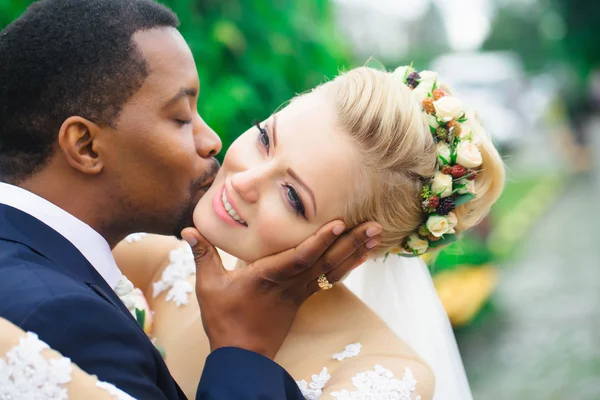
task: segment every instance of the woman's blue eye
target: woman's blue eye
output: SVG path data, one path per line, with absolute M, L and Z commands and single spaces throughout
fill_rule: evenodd
M 258 121 L 255 125 L 258 130 L 259 130 L 259 134 L 258 138 L 262 146 L 266 148 L 268 154 L 270 147 L 270 141 L 267 130 L 259 125 Z
M 304 205 L 303 204 L 297 192 L 291 185 L 287 184 L 285 186 L 287 190 L 287 196 L 288 200 L 292 206 L 296 211 L 297 214 L 302 216 L 306 218 Z

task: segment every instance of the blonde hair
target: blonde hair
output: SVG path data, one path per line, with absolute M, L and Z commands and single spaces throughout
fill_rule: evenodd
M 383 228 L 380 251 L 385 252 L 400 247 L 402 242 L 424 222 L 421 193 L 425 182 L 432 177 L 436 169 L 437 156 L 436 145 L 424 116 L 421 106 L 398 74 L 365 67 L 360 67 L 349 71 L 318 87 L 314 91 L 323 93 L 333 100 L 340 126 L 358 146 L 362 156 L 360 162 L 363 176 L 356 180 L 361 186 L 352 202 L 347 205 L 342 217 L 350 227 L 369 220 L 378 222 Z M 483 162 L 480 172 L 475 180 L 476 198 L 454 210 L 458 220 L 455 230 L 459 233 L 471 228 L 483 218 L 500 195 L 504 184 L 505 174 L 503 162 L 492 142 L 475 117 L 471 116 L 469 121 L 475 138 L 479 141 Z

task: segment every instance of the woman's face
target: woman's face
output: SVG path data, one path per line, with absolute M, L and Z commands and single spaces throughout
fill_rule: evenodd
M 326 223 L 341 217 L 342 211 L 353 195 L 359 167 L 357 150 L 348 137 L 337 125 L 336 115 L 332 104 L 320 93 L 311 93 L 295 100 L 283 110 L 245 132 L 234 142 L 226 153 L 222 167 L 209 191 L 201 198 L 194 211 L 194 223 L 201 233 L 214 245 L 246 262 L 250 262 L 295 246 L 314 233 Z

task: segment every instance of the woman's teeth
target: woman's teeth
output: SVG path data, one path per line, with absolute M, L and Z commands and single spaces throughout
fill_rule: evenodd
M 228 214 L 236 221 L 246 226 L 246 222 L 239 217 L 239 216 L 228 201 L 226 195 L 225 191 L 223 191 L 222 198 L 222 202 Z

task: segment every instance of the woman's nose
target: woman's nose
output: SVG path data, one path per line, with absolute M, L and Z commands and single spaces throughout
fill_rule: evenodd
M 268 178 L 268 165 L 260 165 L 235 174 L 231 178 L 231 186 L 243 200 L 249 203 L 254 203 L 258 201 L 261 192 L 264 188 L 264 184 Z

